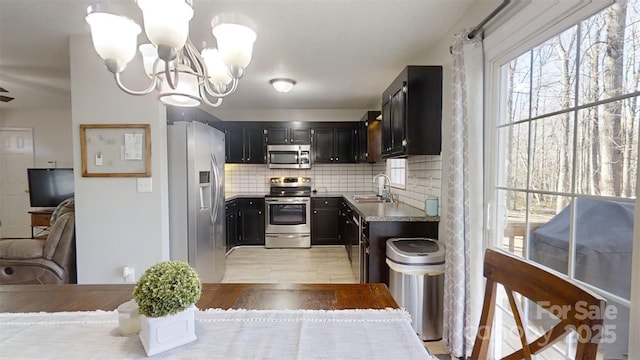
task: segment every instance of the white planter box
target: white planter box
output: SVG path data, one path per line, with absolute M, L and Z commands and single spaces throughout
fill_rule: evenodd
M 152 318 L 141 315 L 140 320 L 141 329 L 139 337 L 148 357 L 196 340 L 195 329 L 195 313 L 196 307 L 193 305 L 178 314 L 155 318 Z

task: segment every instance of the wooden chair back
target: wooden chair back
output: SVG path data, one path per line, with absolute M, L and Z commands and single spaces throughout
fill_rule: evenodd
M 606 302 L 604 298 L 534 264 L 506 252 L 487 249 L 485 253 L 484 266 L 484 275 L 486 279 L 486 287 L 484 301 L 477 335 L 475 341 L 471 359 L 486 360 L 488 353 L 495 309 L 497 287 L 500 283 L 506 292 L 515 320 L 522 348 L 502 358 L 507 360 L 523 359 L 532 360 L 531 355 L 538 353 L 547 348 L 573 331 L 577 331 L 578 337 L 575 360 L 596 360 L 598 343 L 603 330 L 602 325 L 606 308 Z M 531 342 L 527 340 L 523 325 L 522 313 L 519 305 L 513 294 L 518 293 L 555 315 L 560 313 L 559 322 L 544 334 Z

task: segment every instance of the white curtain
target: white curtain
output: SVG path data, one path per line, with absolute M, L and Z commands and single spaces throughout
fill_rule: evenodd
M 467 39 L 467 31 L 456 35 L 451 49 L 453 58 L 453 77 L 452 110 L 448 146 L 442 154 L 446 177 L 445 191 L 446 201 L 444 221 L 444 236 L 440 238 L 445 242 L 446 250 L 444 302 L 443 340 L 454 357 L 470 357 L 476 335 L 483 296 L 483 286 L 482 267 L 484 243 L 483 238 L 483 51 L 481 39 L 471 40 Z

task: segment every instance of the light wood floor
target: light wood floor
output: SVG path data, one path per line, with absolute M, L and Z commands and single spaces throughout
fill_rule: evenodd
M 310 249 L 268 249 L 257 247 L 245 247 L 237 248 L 228 255 L 226 261 L 226 271 L 222 283 L 359 283 L 353 273 L 344 247 L 314 247 Z

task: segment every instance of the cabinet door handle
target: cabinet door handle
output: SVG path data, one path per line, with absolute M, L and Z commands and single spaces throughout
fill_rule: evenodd
M 332 158 L 331 156 L 330 161 L 333 161 L 333 157 Z
M 339 161 L 339 158 L 336 157 L 336 161 Z
M 260 215 L 262 215 L 262 211 L 261 210 L 257 213 Z
M 328 203 L 328 201 L 325 201 L 324 204 L 327 205 Z
M 317 212 L 318 211 L 314 210 L 314 214 L 317 214 Z

